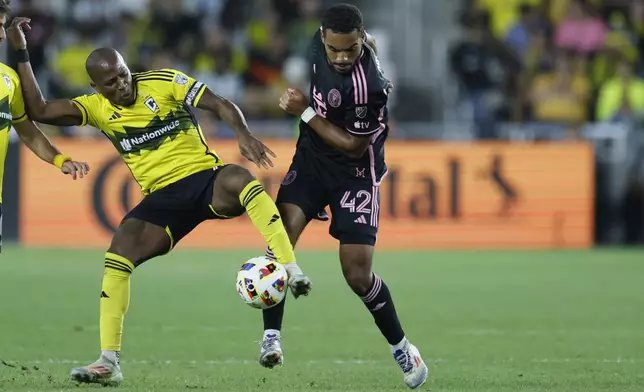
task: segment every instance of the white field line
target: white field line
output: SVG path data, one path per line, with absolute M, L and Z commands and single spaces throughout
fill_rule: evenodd
M 528 360 L 511 358 L 495 359 L 490 362 L 486 362 L 486 364 L 503 363 L 510 363 L 514 362 L 521 363 L 528 361 L 531 363 L 547 363 L 558 364 L 565 363 L 588 364 L 640 364 L 644 363 L 644 358 L 533 358 Z M 258 365 L 258 361 L 248 359 L 228 358 L 219 360 L 209 359 L 195 360 L 183 359 L 166 359 L 152 360 L 124 359 L 120 362 L 125 365 L 131 364 L 136 365 L 246 365 Z M 0 364 L 9 365 L 22 365 L 26 364 L 35 365 L 87 365 L 93 360 L 67 359 L 50 358 L 48 359 L 10 360 L 3 360 Z M 303 363 L 307 365 L 393 365 L 394 361 L 359 359 L 330 359 L 326 360 L 310 360 L 297 363 Z M 470 359 L 458 359 L 426 358 L 425 361 L 430 364 L 446 363 L 463 364 L 474 364 L 477 362 Z
M 581 329 L 540 330 L 530 329 L 479 329 L 449 328 L 439 332 L 443 335 L 470 336 L 535 336 L 588 335 L 605 334 L 607 330 Z M 125 327 L 126 331 L 144 331 L 148 333 L 163 332 L 191 332 L 214 333 L 239 332 L 257 332 L 261 337 L 261 323 L 254 327 L 243 325 L 170 325 L 157 326 L 143 325 L 130 325 Z M 38 326 L 37 330 L 45 332 L 68 332 L 99 331 L 98 325 L 83 325 L 66 327 L 54 326 Z M 294 333 L 304 333 L 315 332 L 330 329 L 327 327 L 311 326 L 307 327 L 297 326 L 286 326 L 283 334 Z M 644 338 L 644 330 L 630 329 L 611 331 L 612 335 Z M 380 334 L 379 330 L 375 326 L 371 328 L 345 328 L 344 332 L 354 332 L 362 334 Z

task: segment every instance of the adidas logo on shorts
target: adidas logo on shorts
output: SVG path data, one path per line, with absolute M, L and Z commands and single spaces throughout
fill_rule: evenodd
M 367 224 L 367 221 L 364 215 L 362 215 L 353 221 L 356 223 Z

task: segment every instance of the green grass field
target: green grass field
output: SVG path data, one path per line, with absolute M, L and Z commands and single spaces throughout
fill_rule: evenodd
M 421 390 L 506 392 L 513 391 L 644 391 L 644 263 L 642 250 L 598 250 L 585 252 L 488 252 L 378 253 L 375 269 L 391 287 L 405 331 L 423 354 L 430 367 L 430 380 Z M 237 269 L 253 252 L 200 252 L 176 250 L 171 255 L 142 265 L 132 278 L 132 303 L 126 320 L 122 366 L 126 379 L 118 391 L 200 390 L 219 391 L 383 391 L 407 389 L 385 343 L 359 299 L 354 297 L 343 281 L 335 253 L 299 253 L 300 262 L 315 284 L 310 297 L 296 300 L 289 298 L 284 333 L 285 366 L 269 372 L 257 364 L 262 314 L 242 303 L 233 289 Z M 103 265 L 101 251 L 24 250 L 9 247 L 0 258 L 0 391 L 50 391 L 94 389 L 102 387 L 79 386 L 68 378 L 69 368 L 95 360 L 98 353 L 98 306 Z

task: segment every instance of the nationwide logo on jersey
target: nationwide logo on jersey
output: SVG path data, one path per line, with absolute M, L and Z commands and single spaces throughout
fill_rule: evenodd
M 141 151 L 152 150 L 158 149 L 162 144 L 168 140 L 172 140 L 179 136 L 182 132 L 186 133 L 190 130 L 196 127 L 190 115 L 187 113 L 176 114 L 171 112 L 163 119 L 156 115 L 145 127 L 136 127 L 122 126 L 127 133 L 116 132 L 109 137 L 119 152 L 123 155 L 133 154 L 140 155 Z

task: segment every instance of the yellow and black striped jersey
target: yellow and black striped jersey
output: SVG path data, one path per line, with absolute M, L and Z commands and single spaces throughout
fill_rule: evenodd
M 0 63 L 0 73 L 4 82 L 0 82 L 0 204 L 2 201 L 2 189 L 5 160 L 8 148 L 9 138 L 9 133 L 12 123 L 19 123 L 27 119 L 21 87 L 20 80 L 16 72 L 5 64 Z
M 135 103 L 129 107 L 116 106 L 101 94 L 93 94 L 77 97 L 72 101 L 81 111 L 83 118 L 82 125 L 90 125 L 99 129 L 110 140 L 122 157 L 140 186 L 144 194 L 148 194 L 197 172 L 223 165 L 222 161 L 213 150 L 209 149 L 197 120 L 189 107 L 196 107 L 206 88 L 204 84 L 175 69 L 164 69 L 132 74 L 136 97 Z

